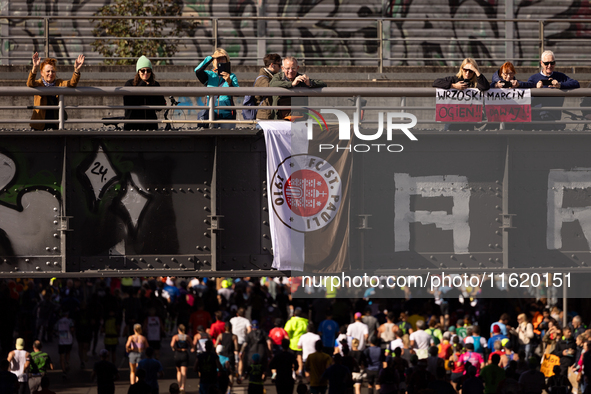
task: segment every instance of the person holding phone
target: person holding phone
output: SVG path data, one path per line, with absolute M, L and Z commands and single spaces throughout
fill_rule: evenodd
M 197 77 L 202 84 L 207 87 L 239 87 L 237 77 L 231 71 L 231 67 L 230 58 L 227 52 L 221 48 L 217 48 L 212 56 L 206 57 L 194 70 Z M 236 120 L 236 110 L 218 109 L 214 110 L 214 120 Z M 208 96 L 207 101 L 208 105 L 211 98 L 216 106 L 234 106 L 233 97 L 225 95 L 218 96 Z M 209 120 L 209 110 L 202 110 L 199 114 L 199 119 Z M 226 124 L 218 124 L 214 127 L 223 128 L 235 128 L 235 123 Z M 210 64 L 212 65 L 212 70 L 207 70 Z
M 532 122 L 544 122 L 542 123 L 532 123 L 528 128 L 536 130 L 547 130 L 558 131 L 566 128 L 566 124 L 560 122 L 562 118 L 562 110 L 547 110 L 543 107 L 562 107 L 564 103 L 564 97 L 532 97 L 531 105 L 532 109 Z M 579 82 L 562 73 L 554 71 L 556 63 L 554 53 L 548 50 L 542 53 L 540 62 L 541 72 L 531 75 L 528 81 L 533 84 L 535 88 L 572 89 L 576 89 L 580 87 Z
M 523 88 L 521 89 L 536 87 L 533 83 L 528 82 L 520 81 L 516 79 L 516 71 L 514 65 L 510 62 L 505 62 L 498 71 L 493 74 L 491 87 L 498 88 Z
M 554 53 L 548 50 L 542 53 L 540 62 L 541 72 L 530 76 L 528 82 L 532 83 L 537 88 L 542 88 L 544 87 L 560 89 L 576 89 L 580 87 L 579 82 L 576 80 L 572 79 L 565 74 L 554 71 L 555 65 L 556 63 Z
M 484 75 L 480 73 L 476 61 L 472 58 L 465 58 L 463 61 L 457 74 L 452 76 L 436 79 L 433 83 L 433 87 L 444 89 L 452 89 L 463 90 L 469 88 L 477 88 L 482 91 L 486 91 L 490 89 L 490 84 Z

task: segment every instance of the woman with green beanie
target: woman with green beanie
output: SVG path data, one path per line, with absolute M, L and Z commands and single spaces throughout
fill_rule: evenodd
M 151 61 L 145 56 L 141 56 L 136 63 L 136 74 L 134 78 L 127 81 L 124 86 L 144 86 L 157 87 L 161 85 L 155 80 L 155 75 L 153 71 Z M 163 106 L 167 105 L 164 96 L 141 95 L 143 96 L 124 96 L 124 106 L 139 106 L 144 105 L 159 106 Z M 157 120 L 156 110 L 152 109 L 125 109 L 125 119 L 134 119 Z M 154 130 L 158 129 L 158 123 L 124 123 L 124 130 Z

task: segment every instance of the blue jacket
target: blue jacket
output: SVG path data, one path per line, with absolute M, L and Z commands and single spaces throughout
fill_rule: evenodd
M 565 74 L 555 71 L 549 76 L 544 75 L 540 72 L 533 75 L 529 78 L 528 82 L 532 83 L 534 88 L 538 82 L 542 80 L 547 80 L 551 78 L 556 80 L 561 83 L 561 89 L 575 89 L 580 88 L 579 81 L 572 79 Z
M 491 88 L 496 88 L 496 86 L 497 82 L 502 81 L 504 80 L 500 77 L 500 70 L 498 70 L 498 71 L 494 73 L 492 77 Z M 517 88 L 536 88 L 535 83 L 521 81 L 517 80 L 519 83 L 519 87 Z
M 205 69 L 210 65 L 213 60 L 212 56 L 208 56 L 194 70 L 197 77 L 202 84 L 207 87 L 229 87 L 228 83 L 220 76 L 215 72 Z M 216 106 L 230 106 L 234 104 L 231 96 L 222 95 L 220 96 L 213 96 Z M 232 118 L 232 110 L 216 110 L 216 112 L 220 118 L 228 119 Z M 238 80 L 234 73 L 231 73 L 230 76 L 233 87 L 239 87 Z M 210 98 L 208 95 L 207 102 L 209 103 Z

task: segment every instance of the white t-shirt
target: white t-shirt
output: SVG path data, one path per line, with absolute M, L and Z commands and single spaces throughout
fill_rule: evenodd
M 358 350 L 365 350 L 365 337 L 368 333 L 368 326 L 360 321 L 356 321 L 348 326 L 347 331 L 347 336 L 353 339 L 359 339 L 359 345 Z
M 315 348 L 315 344 L 318 340 L 322 340 L 320 336 L 311 332 L 302 335 L 298 342 L 298 348 L 302 348 L 302 358 L 305 363 L 309 354 L 316 352 Z
M 418 349 L 428 349 L 430 345 L 431 341 L 431 335 L 426 332 L 423 330 L 417 330 L 410 335 L 410 340 L 415 342 L 414 348 Z
M 236 335 L 238 344 L 240 345 L 244 343 L 248 328 L 250 328 L 251 324 L 249 320 L 243 317 L 237 316 L 229 320 L 232 325 L 232 334 Z
M 390 349 L 392 352 L 397 348 L 399 348 L 404 349 L 403 342 L 401 338 L 398 338 L 391 341 L 390 345 Z

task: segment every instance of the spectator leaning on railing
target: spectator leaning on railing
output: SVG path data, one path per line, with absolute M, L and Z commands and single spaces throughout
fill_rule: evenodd
M 490 90 L 490 84 L 484 75 L 480 73 L 478 66 L 475 60 L 471 58 L 465 58 L 463 61 L 457 74 L 455 75 L 436 79 L 433 83 L 433 87 L 444 89 L 454 89 L 463 90 L 469 88 L 477 88 L 482 91 Z
M 282 66 L 282 71 L 274 75 L 270 83 L 270 87 L 280 87 L 290 89 L 294 87 L 301 87 L 316 88 L 327 87 L 326 83 L 319 80 L 310 79 L 307 75 L 298 73 L 299 66 L 297 60 L 293 57 L 288 56 L 283 59 Z M 293 112 L 289 110 L 274 110 L 275 114 L 274 119 L 286 119 L 291 120 L 296 117 L 302 117 L 298 114 L 298 110 Z M 292 97 L 287 96 L 273 96 L 273 106 L 290 106 Z
M 521 81 L 517 80 L 516 75 L 516 71 L 514 65 L 510 62 L 505 62 L 500 68 L 499 70 L 492 75 L 492 79 L 491 88 L 530 88 L 535 87 L 535 83 Z
M 76 60 L 74 65 L 75 69 L 71 79 L 69 80 L 56 79 L 57 73 L 57 60 L 52 58 L 46 58 L 42 63 L 37 52 L 32 55 L 33 67 L 28 77 L 26 84 L 29 87 L 76 87 L 80 78 L 80 69 L 84 63 L 85 56 L 80 54 Z M 34 109 L 31 119 L 36 120 L 59 119 L 58 111 L 54 109 L 45 110 L 41 109 Z M 53 95 L 45 96 L 34 95 L 34 106 L 58 105 L 58 96 Z M 34 129 L 38 130 L 57 129 L 59 126 L 55 123 L 31 123 L 30 126 Z M 39 69 L 41 73 L 41 79 L 34 80 Z

